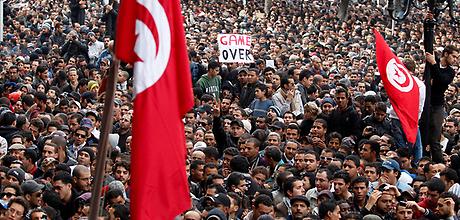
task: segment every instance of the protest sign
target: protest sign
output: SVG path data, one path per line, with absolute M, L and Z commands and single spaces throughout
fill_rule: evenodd
M 253 63 L 254 59 L 251 53 L 251 36 L 238 34 L 218 34 L 219 56 L 219 62 L 224 63 L 232 62 L 245 63 Z

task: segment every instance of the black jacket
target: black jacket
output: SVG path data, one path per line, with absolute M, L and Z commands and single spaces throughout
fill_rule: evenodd
M 350 136 L 353 135 L 357 137 L 359 137 L 361 132 L 359 129 L 359 125 L 360 119 L 358 114 L 354 108 L 353 106 L 348 106 L 344 111 L 340 111 L 338 108 L 336 109 L 332 112 L 328 121 L 328 128 L 329 132 L 338 132 L 344 137 Z

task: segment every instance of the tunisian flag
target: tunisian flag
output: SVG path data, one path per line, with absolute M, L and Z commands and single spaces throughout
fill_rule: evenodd
M 407 69 L 395 55 L 393 54 L 383 38 L 378 31 L 374 29 L 374 32 L 376 40 L 376 58 L 378 67 L 384 87 L 389 97 L 391 104 L 400 120 L 404 132 L 408 142 L 414 144 L 416 139 L 418 128 L 419 96 L 419 88 L 414 78 Z
M 134 64 L 134 83 L 135 95 L 134 104 L 131 175 L 130 187 L 131 211 L 133 219 L 144 219 L 165 220 L 172 219 L 177 215 L 191 207 L 189 189 L 185 169 L 185 160 L 186 156 L 184 131 L 182 117 L 193 105 L 192 86 L 183 28 L 183 23 L 179 0 L 122 0 L 118 17 L 116 40 L 116 56 L 124 61 Z

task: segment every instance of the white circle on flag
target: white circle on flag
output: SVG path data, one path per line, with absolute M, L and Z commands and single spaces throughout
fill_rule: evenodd
M 134 93 L 136 94 L 140 93 L 154 84 L 161 78 L 169 62 L 171 47 L 171 33 L 168 18 L 163 7 L 158 0 L 138 0 L 139 4 L 145 7 L 152 17 L 154 22 L 153 23 L 158 33 L 158 42 L 156 42 L 152 31 L 145 23 L 140 20 L 136 20 L 136 34 L 137 36 L 134 50 L 140 59 L 140 61 L 134 63 Z
M 412 77 L 407 69 L 404 65 L 397 63 L 395 58 L 392 58 L 387 64 L 386 66 L 386 70 L 387 78 L 391 85 L 397 89 L 402 92 L 407 92 L 411 91 L 414 85 L 414 81 Z

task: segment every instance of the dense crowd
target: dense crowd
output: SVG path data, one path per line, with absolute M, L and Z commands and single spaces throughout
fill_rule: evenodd
M 9 0 L 4 2 L 4 31 L 3 40 L 0 44 L 0 106 L 0 152 L 1 156 L 0 177 L 1 186 L 0 199 L 0 219 L 83 219 L 88 217 L 95 169 L 95 161 L 98 150 L 104 99 L 104 80 L 112 60 L 112 56 L 109 48 L 112 44 L 119 2 L 110 0 L 96 1 L 77 0 L 59 1 L 50 0 L 38 1 Z M 118 81 L 114 101 L 113 130 L 109 136 L 111 153 L 106 167 L 101 206 L 102 216 L 109 219 L 129 219 L 129 195 L 131 126 L 132 108 L 132 85 L 130 68 L 122 68 L 118 73 Z
M 187 141 L 187 166 L 192 207 L 182 215 L 184 220 L 215 219 L 399 219 L 458 219 L 460 188 L 459 182 L 460 166 L 458 125 L 460 117 L 458 65 L 459 48 L 458 29 L 447 14 L 441 14 L 435 29 L 434 53 L 426 53 L 423 45 L 423 20 L 433 16 L 423 9 L 412 14 L 403 22 L 392 23 L 382 2 L 351 3 L 347 18 L 342 21 L 337 18 L 338 1 L 193 1 L 182 1 L 196 107 L 185 115 L 185 134 Z M 430 65 L 432 79 L 431 100 L 427 105 L 431 113 L 427 137 L 428 147 L 424 148 L 419 140 L 424 137 L 418 134 L 417 143 L 409 143 L 382 84 L 376 62 L 374 28 L 381 33 L 391 48 L 417 80 L 420 91 L 420 110 L 424 107 L 426 89 L 423 84 L 425 66 Z M 244 34 L 252 36 L 252 53 L 255 63 L 220 63 L 217 35 L 225 33 Z
M 371 2 L 352 4 L 344 22 L 337 19 L 337 1 L 308 1 L 298 0 L 276 1 L 213 1 L 185 0 L 181 2 L 196 105 L 184 118 L 187 154 L 186 161 L 192 207 L 177 218 L 186 220 L 222 219 L 458 219 L 460 188 L 459 182 L 460 166 L 458 124 L 460 117 L 458 65 L 459 42 L 457 28 L 446 14 L 441 14 L 435 30 L 435 53 L 426 55 L 423 45 L 423 21 L 428 12 L 418 11 L 392 27 L 384 6 Z M 113 57 L 111 53 L 119 4 L 116 0 L 87 1 L 83 0 L 56 1 L 52 0 L 36 1 L 9 0 L 4 2 L 4 41 L 0 43 L 0 155 L 0 219 L 78 219 L 88 217 L 105 94 L 104 81 Z M 381 82 L 375 59 L 375 48 L 372 27 L 381 32 L 394 52 L 414 75 L 422 80 L 426 61 L 431 65 L 433 80 L 432 99 L 429 106 L 434 116 L 430 132 L 430 148 L 422 148 L 420 143 L 409 144 Z M 113 129 L 109 136 L 110 154 L 106 167 L 102 199 L 102 215 L 109 219 L 129 219 L 131 130 L 133 86 L 132 65 L 122 64 L 119 70 L 114 102 Z M 256 62 L 250 64 L 220 63 L 217 35 L 222 33 L 246 34 L 252 36 L 252 53 Z

